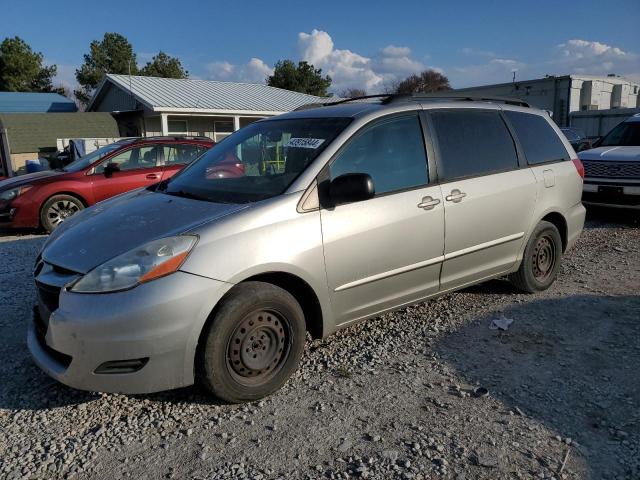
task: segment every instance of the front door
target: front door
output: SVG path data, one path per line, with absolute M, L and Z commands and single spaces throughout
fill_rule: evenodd
M 415 112 L 377 121 L 368 126 L 347 143 L 330 165 L 327 173 L 328 181 L 346 173 L 367 173 L 373 178 L 376 196 L 369 200 L 320 209 L 327 279 L 333 311 L 338 325 L 424 298 L 438 290 L 444 238 L 444 208 L 439 186 L 429 185 L 427 161 L 420 119 Z
M 91 177 L 95 202 L 101 201 L 124 192 L 151 185 L 160 181 L 163 174 L 159 152 L 163 145 L 149 145 L 129 149 L 122 152 L 117 155 L 106 160 L 96 167 Z M 104 170 L 107 164 L 117 164 L 120 171 L 113 172 L 111 176 L 105 176 Z
M 436 111 L 430 114 L 435 132 L 439 177 L 444 198 L 445 222 L 445 260 L 442 268 L 441 289 L 445 290 L 473 282 L 508 271 L 514 264 L 531 220 L 536 200 L 536 180 L 531 170 L 519 162 L 515 143 L 499 111 L 469 110 Z

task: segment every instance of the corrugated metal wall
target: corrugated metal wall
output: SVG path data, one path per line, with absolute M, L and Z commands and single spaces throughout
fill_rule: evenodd
M 640 113 L 640 108 L 629 108 L 625 109 L 614 109 L 571 112 L 570 121 L 571 126 L 578 128 L 584 131 L 587 136 L 602 136 L 609 132 L 614 127 L 636 113 Z

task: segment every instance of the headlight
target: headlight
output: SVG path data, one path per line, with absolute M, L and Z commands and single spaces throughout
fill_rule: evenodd
M 138 285 L 169 274 L 175 272 L 186 259 L 197 240 L 197 236 L 189 235 L 182 235 L 153 241 L 110 260 L 95 268 L 84 276 L 71 287 L 70 291 L 82 293 L 103 293 L 128 289 Z
M 0 200 L 9 202 L 13 200 L 24 193 L 33 187 L 30 185 L 26 185 L 17 187 L 7 190 L 0 192 Z

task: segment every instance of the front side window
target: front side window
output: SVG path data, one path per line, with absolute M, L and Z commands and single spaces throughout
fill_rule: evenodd
M 122 144 L 118 143 L 113 143 L 100 148 L 76 160 L 63 168 L 64 171 L 71 172 L 77 172 L 83 170 L 88 167 L 92 164 L 113 151 L 122 147 Z
M 598 146 L 640 146 L 640 122 L 625 122 L 620 124 L 613 129 L 599 142 Z
M 103 173 L 107 164 L 117 164 L 121 172 L 122 171 L 146 168 L 152 168 L 157 165 L 158 149 L 161 147 L 155 146 L 148 146 L 146 147 L 132 148 L 121 153 L 105 161 L 95 168 L 95 173 Z
M 503 120 L 498 112 L 466 110 L 464 111 L 441 111 L 431 113 L 440 155 L 439 176 L 442 181 L 449 181 L 460 178 L 484 175 L 511 170 L 518 168 L 518 160 L 514 142 Z
M 229 136 L 171 179 L 168 184 L 161 186 L 159 190 L 164 193 L 220 203 L 246 203 L 266 199 L 283 193 L 306 167 L 312 163 L 320 154 L 350 122 L 351 118 L 298 118 L 294 119 L 276 119 L 253 123 Z
M 373 181 L 376 194 L 381 194 L 418 187 L 428 183 L 427 168 L 427 161 L 421 127 L 417 115 L 412 115 L 381 121 L 367 128 L 348 143 L 331 165 L 329 171 L 331 180 L 346 173 L 365 173 L 370 175 Z
M 510 111 L 506 111 L 505 114 L 511 123 L 523 149 L 528 164 L 531 165 L 565 160 L 569 160 L 569 155 L 564 145 L 554 129 L 551 126 L 546 119 L 539 115 Z

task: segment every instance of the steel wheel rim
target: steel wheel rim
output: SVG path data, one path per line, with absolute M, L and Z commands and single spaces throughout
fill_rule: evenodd
M 79 206 L 73 202 L 69 200 L 60 200 L 51 205 L 47 211 L 47 218 L 51 225 L 57 226 L 65 220 L 76 213 L 80 210 Z
M 286 362 L 290 351 L 290 330 L 289 323 L 283 315 L 276 311 L 260 309 L 249 314 L 240 322 L 230 337 L 227 352 L 227 364 L 229 372 L 239 383 L 249 386 L 260 385 L 277 374 Z
M 532 256 L 533 273 L 536 280 L 541 281 L 541 282 L 547 280 L 551 275 L 553 273 L 556 261 L 556 252 L 554 239 L 547 235 L 544 235 L 537 239 Z

